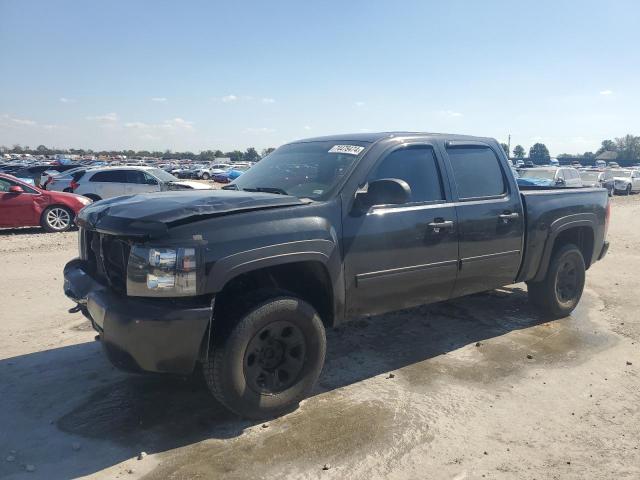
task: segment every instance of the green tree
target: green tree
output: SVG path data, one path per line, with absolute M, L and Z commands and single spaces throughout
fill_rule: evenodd
M 628 134 L 623 137 L 616 138 L 616 149 L 618 153 L 618 158 L 632 162 L 640 160 L 640 136 L 630 135 L 632 134 Z
M 521 146 L 523 145 L 517 145 L 514 149 L 513 151 L 515 158 L 519 159 L 523 159 L 525 155 L 525 149 Z
M 601 143 L 601 147 L 597 150 L 596 155 L 600 155 L 602 153 L 606 151 L 617 151 L 617 147 L 616 143 L 612 140 L 603 140 Z
M 275 151 L 275 148 L 271 147 L 270 147 L 262 150 L 261 155 L 262 158 L 266 157 L 274 151 Z
M 500 143 L 500 145 L 505 153 L 508 159 L 510 156 L 509 148 L 508 144 L 504 143 Z
M 254 147 L 249 147 L 246 151 L 243 156 L 244 160 L 250 162 L 256 162 L 261 158 Z
M 541 143 L 536 143 L 530 148 L 529 155 L 530 160 L 538 164 L 544 164 L 550 162 L 550 155 L 548 149 L 545 144 Z
M 238 150 L 235 150 L 230 152 L 226 152 L 224 156 L 229 158 L 233 162 L 238 162 L 243 160 L 243 152 L 242 152 Z
M 596 155 L 592 152 L 588 151 L 590 152 L 584 152 L 582 156 L 585 160 L 589 160 L 591 161 L 595 159 Z

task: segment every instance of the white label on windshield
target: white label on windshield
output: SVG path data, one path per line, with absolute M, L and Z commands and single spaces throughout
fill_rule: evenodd
M 339 153 L 355 155 L 359 155 L 363 151 L 365 147 L 361 146 L 353 145 L 334 145 L 329 151 L 329 153 Z

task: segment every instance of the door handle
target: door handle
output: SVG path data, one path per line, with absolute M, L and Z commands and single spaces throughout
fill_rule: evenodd
M 519 213 L 515 212 L 511 213 L 504 213 L 499 215 L 499 218 L 503 220 L 505 223 L 511 220 L 519 218 Z
M 452 228 L 454 224 L 454 222 L 449 220 L 437 219 L 434 220 L 434 221 L 427 224 L 428 227 L 432 228 L 435 233 L 439 233 L 441 229 L 445 229 Z

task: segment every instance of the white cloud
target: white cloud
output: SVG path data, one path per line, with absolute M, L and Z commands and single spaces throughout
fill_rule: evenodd
M 365 104 L 365 102 L 363 101 L 356 101 L 354 105 L 359 108 L 364 106 Z
M 306 125 L 302 128 L 306 131 L 308 131 L 312 129 L 311 126 L 307 125 Z
M 229 95 L 223 96 L 220 100 L 224 103 L 229 103 L 237 101 L 238 97 L 236 95 L 230 94 Z
M 262 101 L 262 103 L 268 104 L 272 104 L 276 102 L 275 99 L 271 98 L 263 98 Z
M 266 127 L 260 127 L 256 128 L 247 128 L 246 131 L 250 133 L 272 133 L 276 131 L 275 129 Z
M 59 100 L 62 103 L 75 103 L 76 101 L 75 99 L 64 97 L 60 97 Z
M 605 96 L 609 96 L 613 94 L 614 92 L 612 90 L 606 89 L 607 90 L 599 91 L 600 95 Z
M 103 122 L 117 122 L 119 118 L 117 114 L 117 113 L 112 112 L 103 115 L 89 116 L 86 117 L 87 121 L 88 120 Z
M 34 126 L 38 123 L 37 122 L 33 120 L 14 118 L 10 118 L 12 122 L 18 125 L 27 126 Z
M 142 122 L 128 122 L 124 124 L 124 128 L 149 131 L 179 131 L 192 130 L 193 128 L 194 122 L 185 120 L 178 117 L 177 118 L 171 119 L 158 124 L 150 124 Z
M 440 114 L 447 117 L 452 118 L 458 117 L 462 117 L 463 115 L 462 113 L 450 110 L 444 110 L 446 111 L 441 111 Z
M 165 97 L 153 97 L 152 96 L 151 101 L 161 103 L 163 103 L 167 101 L 167 98 Z

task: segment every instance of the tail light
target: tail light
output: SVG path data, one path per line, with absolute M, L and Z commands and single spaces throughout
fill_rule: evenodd
M 75 191 L 80 185 L 74 180 L 73 179 L 70 183 L 70 187 L 72 191 Z

